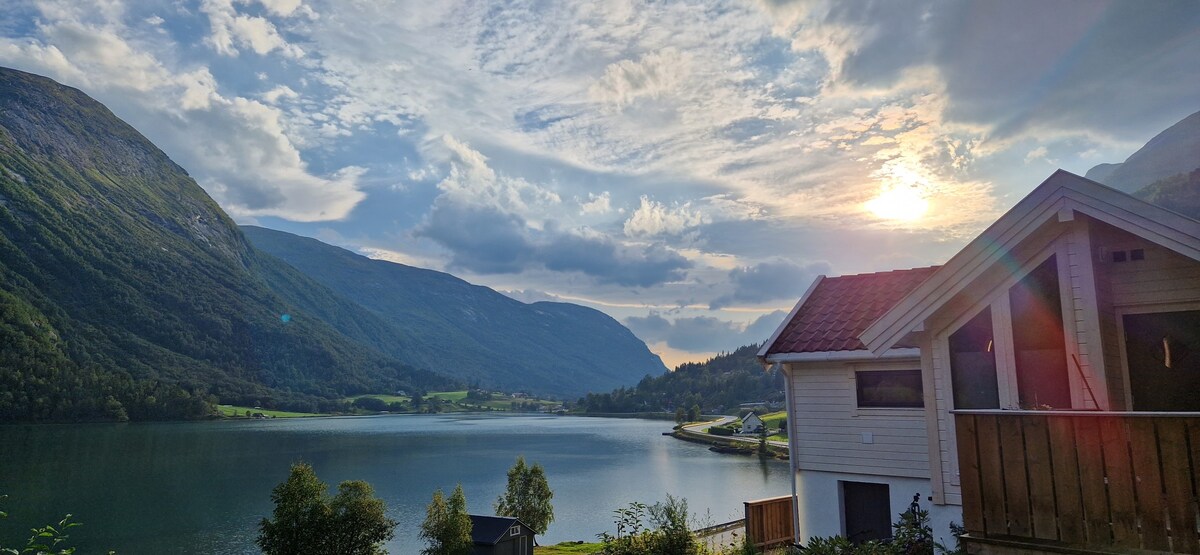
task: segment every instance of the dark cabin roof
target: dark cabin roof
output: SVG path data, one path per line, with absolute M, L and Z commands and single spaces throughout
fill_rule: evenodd
M 846 351 L 867 349 L 858 337 L 866 328 L 885 313 L 932 274 L 938 266 L 827 278 L 822 278 L 764 354 Z M 897 344 L 896 347 L 914 347 L 917 345 Z
M 503 538 L 514 524 L 521 524 L 525 529 L 529 528 L 514 517 L 508 517 L 469 515 L 472 522 L 472 540 L 474 544 L 495 545 Z

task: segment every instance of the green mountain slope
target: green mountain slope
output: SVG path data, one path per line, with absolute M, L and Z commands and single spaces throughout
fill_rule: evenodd
M 413 365 L 461 377 L 486 387 L 555 395 L 578 395 L 633 383 L 645 376 L 662 374 L 666 367 L 627 329 L 600 311 L 572 304 L 543 302 L 526 304 L 445 273 L 371 259 L 314 240 L 264 228 L 245 226 L 242 231 L 257 248 L 281 259 L 313 279 L 390 323 L 396 330 L 392 336 L 373 336 L 338 325 L 343 332 Z
M 782 403 L 784 399 L 783 375 L 774 370 L 764 370 L 756 357 L 760 344 L 741 347 L 730 353 L 722 354 L 702 363 L 685 363 L 666 375 L 645 378 L 634 387 L 622 387 L 607 393 L 587 395 L 579 400 L 579 407 L 591 413 L 648 412 L 673 410 L 678 407 L 688 408 L 697 404 L 706 412 L 730 412 L 740 404 L 765 401 Z
M 1200 153 L 1197 155 L 1197 169 L 1185 174 L 1180 174 L 1157 181 L 1137 191 L 1134 196 L 1191 217 L 1200 220 Z
M 0 420 L 115 417 L 172 418 L 204 415 L 215 396 L 224 402 L 313 409 L 344 393 L 410 387 L 443 387 L 452 381 L 411 367 L 338 331 L 356 326 L 362 336 L 382 335 L 389 325 L 248 244 L 239 230 L 193 180 L 150 142 L 82 92 L 27 73 L 0 68 Z

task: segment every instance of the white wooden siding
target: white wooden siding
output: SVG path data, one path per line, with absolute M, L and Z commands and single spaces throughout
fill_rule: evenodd
M 793 411 L 795 422 L 789 433 L 795 433 L 793 462 L 799 469 L 885 476 L 929 478 L 929 442 L 924 409 L 857 409 L 854 370 L 889 369 L 920 369 L 920 361 L 872 361 L 866 353 L 865 361 L 857 365 L 842 363 L 791 363 Z M 863 433 L 871 433 L 873 443 L 863 443 Z

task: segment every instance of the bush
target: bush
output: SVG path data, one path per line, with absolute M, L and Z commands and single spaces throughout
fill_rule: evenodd
M 708 433 L 712 435 L 723 436 L 731 436 L 735 433 L 732 429 L 724 427 L 719 427 L 715 426 L 708 429 Z
M 378 412 L 388 410 L 388 404 L 384 401 L 378 398 L 372 397 L 361 397 L 354 400 L 353 406 L 357 408 L 369 411 Z
M 897 522 L 893 524 L 893 536 L 890 540 L 880 541 L 871 541 L 855 544 L 841 536 L 811 538 L 803 550 L 804 555 L 933 555 L 935 546 L 930 525 L 928 512 L 919 508 L 914 500 L 913 506 L 908 510 L 900 514 Z M 944 553 L 946 548 L 941 548 Z

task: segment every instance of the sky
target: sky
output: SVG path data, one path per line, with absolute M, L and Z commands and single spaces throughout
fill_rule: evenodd
M 1200 109 L 1200 8 L 1194 1 L 1125 2 L 1036 0 L 972 1 L 605 0 L 593 1 L 143 0 L 0 0 L 0 64 L 44 75 L 87 92 L 148 137 L 184 168 L 237 221 L 314 237 L 371 257 L 449 272 L 523 301 L 569 301 L 602 310 L 626 325 L 671 366 L 766 340 L 817 275 L 841 275 L 940 264 L 1059 167 L 1081 175 L 1097 163 L 1122 161 L 1160 131 Z

